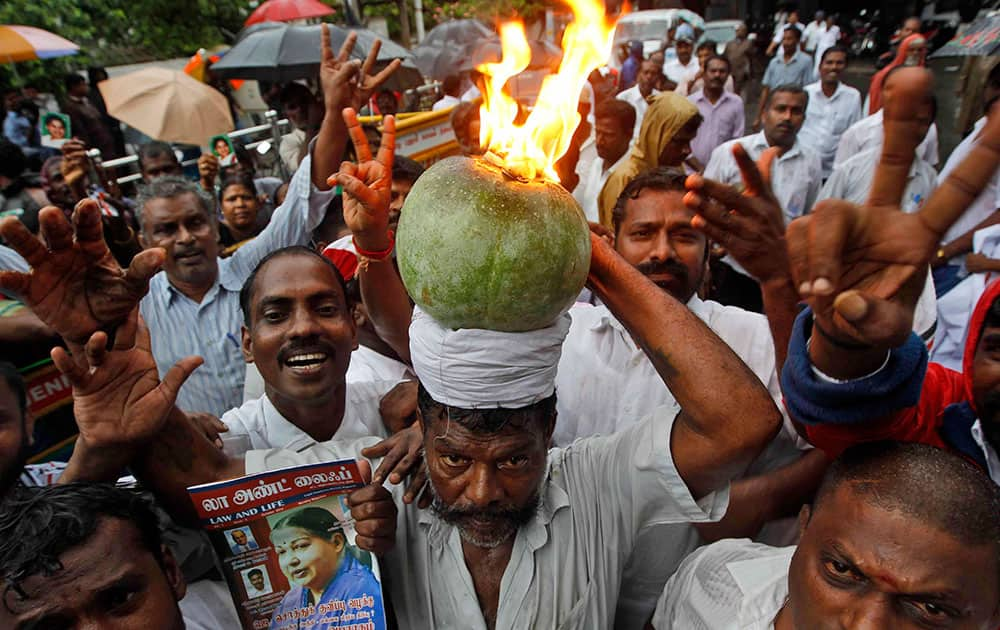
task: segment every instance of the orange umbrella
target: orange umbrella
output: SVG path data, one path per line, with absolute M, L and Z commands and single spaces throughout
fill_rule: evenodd
M 197 145 L 204 145 L 210 137 L 231 131 L 234 125 L 226 96 L 180 71 L 152 67 L 100 82 L 98 86 L 104 98 L 109 114 L 157 140 Z

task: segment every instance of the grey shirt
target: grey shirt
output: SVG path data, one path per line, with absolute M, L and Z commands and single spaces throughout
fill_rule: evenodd
M 797 51 L 789 61 L 785 62 L 783 50 L 779 52 L 769 63 L 762 80 L 762 85 L 773 90 L 784 85 L 793 85 L 803 88 L 813 80 L 813 59 L 801 51 Z

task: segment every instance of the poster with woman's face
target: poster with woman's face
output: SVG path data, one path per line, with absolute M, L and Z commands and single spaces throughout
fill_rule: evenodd
M 46 113 L 41 120 L 41 141 L 42 145 L 57 148 L 61 147 L 66 141 L 72 137 L 71 126 L 69 117 L 60 113 Z
M 234 148 L 231 140 L 225 133 L 211 137 L 209 140 L 209 147 L 214 155 L 218 158 L 222 166 L 227 166 L 231 164 L 235 158 Z

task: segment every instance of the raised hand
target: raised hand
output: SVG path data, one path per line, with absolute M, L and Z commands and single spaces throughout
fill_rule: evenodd
M 343 162 L 338 173 L 328 179 L 329 185 L 338 184 L 343 187 L 343 212 L 346 225 L 350 228 L 358 245 L 365 250 L 381 251 L 389 246 L 388 228 L 392 173 L 395 145 L 395 122 L 393 116 L 386 116 L 383 121 L 383 130 L 378 154 L 373 158 L 367 139 L 357 118 L 355 110 L 347 108 L 342 112 L 350 137 L 354 145 L 358 163 Z
M 785 243 L 785 229 L 783 212 L 770 186 L 771 167 L 777 156 L 778 148 L 767 149 L 755 165 L 740 143 L 735 143 L 732 151 L 745 185 L 742 192 L 736 188 L 693 174 L 686 179 L 686 186 L 689 191 L 684 198 L 684 203 L 698 214 L 691 220 L 691 225 L 722 246 L 749 272 L 762 283 L 779 276 L 787 276 L 789 272 Z
M 915 116 L 918 105 L 929 97 L 932 76 L 925 70 L 910 67 L 893 74 L 885 108 L 885 141 L 868 201 L 861 206 L 834 199 L 818 203 L 811 214 L 791 222 L 786 235 L 793 276 L 801 296 L 808 301 L 814 312 L 814 327 L 829 343 L 841 348 L 857 349 L 894 347 L 908 338 L 914 308 L 930 260 L 944 234 L 980 193 L 1000 163 L 1000 110 L 994 108 L 979 141 L 964 161 L 949 175 L 918 213 L 904 214 L 899 208 L 915 149 L 920 140 Z
M 423 431 L 420 423 L 415 423 L 375 445 L 362 450 L 362 455 L 369 458 L 383 458 L 373 477 L 374 483 L 381 484 L 387 479 L 392 485 L 401 484 L 408 476 L 410 480 L 405 491 L 403 499 L 405 503 L 411 503 L 419 499 L 419 507 L 427 507 L 430 503 L 430 493 L 424 491 L 427 480 L 426 470 L 423 464 Z
M 95 201 L 86 198 L 78 204 L 74 213 L 72 227 L 59 208 L 47 207 L 40 212 L 39 218 L 41 235 L 47 246 L 27 230 L 17 219 L 8 218 L 0 222 L 0 235 L 32 266 L 30 273 L 0 272 L 0 286 L 20 296 L 26 305 L 44 322 L 71 344 L 84 345 L 95 331 L 114 325 L 123 320 L 148 290 L 149 280 L 158 270 L 164 259 L 164 250 L 157 248 L 144 251 L 135 257 L 128 269 L 123 270 L 115 260 L 103 238 L 101 212 Z
M 379 555 L 386 553 L 394 547 L 395 540 L 397 509 L 390 492 L 377 483 L 371 483 L 348 495 L 347 502 L 355 523 L 356 538 L 355 542 L 358 547 Z M 367 481 L 371 479 L 371 468 L 367 460 L 358 460 L 360 474 Z
M 214 183 L 220 168 L 220 164 L 218 159 L 214 154 L 210 153 L 202 153 L 199 157 L 197 163 L 200 184 L 204 190 L 211 191 L 214 187 Z
M 103 330 L 93 334 L 84 347 L 85 363 L 74 361 L 63 348 L 52 349 L 51 356 L 56 366 L 69 380 L 73 387 L 74 413 L 80 432 L 80 442 L 88 449 L 105 451 L 143 445 L 160 430 L 172 410 L 179 390 L 189 376 L 202 362 L 201 357 L 188 357 L 180 361 L 160 380 L 151 350 L 149 333 L 135 308 L 116 330 L 113 346 L 108 350 L 108 336 Z
M 381 44 L 381 40 L 375 40 L 364 62 L 349 59 L 357 40 L 357 35 L 352 31 L 345 40 L 338 53 L 335 57 L 332 50 L 329 28 L 325 23 L 322 27 L 321 50 L 320 80 L 327 112 L 338 112 L 347 107 L 359 109 L 365 105 L 373 93 L 402 63 L 399 59 L 394 60 L 378 73 L 373 76 L 371 73 L 376 63 Z

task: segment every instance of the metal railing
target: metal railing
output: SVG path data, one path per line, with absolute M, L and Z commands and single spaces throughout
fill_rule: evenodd
M 293 128 L 287 119 L 279 119 L 276 111 L 268 110 L 265 114 L 266 123 L 264 124 L 237 130 L 227 134 L 231 138 L 238 138 L 257 135 L 263 132 L 268 132 L 270 136 L 245 144 L 246 150 L 254 150 L 259 146 L 267 142 L 271 143 L 276 152 L 284 134 L 291 132 Z M 102 161 L 99 149 L 92 149 L 87 153 L 95 162 L 99 166 L 107 170 L 116 170 L 125 167 L 138 169 L 138 156 L 134 155 Z M 117 184 L 122 185 L 143 179 L 141 173 L 130 173 L 116 178 Z M 283 179 L 286 181 L 291 177 L 279 156 L 277 163 Z M 182 168 L 197 164 L 197 158 L 181 161 Z

